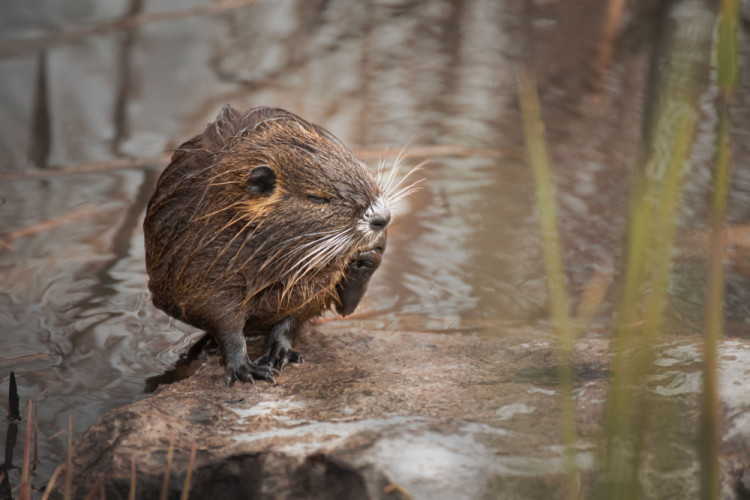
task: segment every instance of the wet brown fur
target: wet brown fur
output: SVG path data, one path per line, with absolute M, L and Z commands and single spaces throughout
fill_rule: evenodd
M 174 153 L 170 164 L 161 176 L 148 207 L 144 224 L 149 285 L 155 305 L 175 318 L 219 336 L 243 330 L 263 332 L 290 314 L 295 314 L 302 321 L 320 314 L 336 302 L 335 287 L 342 277 L 347 264 L 357 250 L 369 244 L 354 229 L 363 212 L 381 192 L 378 181 L 365 165 L 327 131 L 283 110 L 268 108 L 255 108 L 242 113 L 226 106 L 215 121 L 204 132 L 185 143 Z M 323 267 L 304 268 L 300 263 L 322 237 L 348 231 L 351 235 Z M 249 194 L 246 183 L 251 169 L 262 165 L 270 167 L 276 175 L 275 190 L 269 196 Z M 315 202 L 310 196 L 331 199 L 328 203 Z

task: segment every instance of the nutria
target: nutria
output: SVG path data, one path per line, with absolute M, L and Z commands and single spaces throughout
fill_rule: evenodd
M 154 305 L 173 317 L 207 332 L 219 346 L 229 386 L 236 380 L 253 382 L 253 377 L 273 381 L 273 375 L 290 362 L 301 362 L 301 355 L 290 349 L 300 326 L 332 307 L 345 316 L 353 311 L 364 294 L 371 275 L 379 266 L 385 246 L 386 230 L 391 218 L 390 206 L 410 191 L 388 180 L 384 184 L 331 133 L 287 111 L 274 108 L 252 108 L 242 113 L 226 105 L 204 132 L 179 147 L 157 182 L 144 222 L 147 272 Z M 251 363 L 246 350 L 245 335 L 267 334 L 263 355 Z

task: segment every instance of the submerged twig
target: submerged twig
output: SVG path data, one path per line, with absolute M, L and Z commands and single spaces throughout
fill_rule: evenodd
M 119 159 L 59 167 L 52 167 L 44 169 L 32 169 L 16 172 L 0 173 L 0 181 L 29 180 L 68 175 L 97 173 L 105 171 L 134 169 L 152 167 L 160 167 L 168 163 L 173 153 L 165 153 L 160 155 L 135 158 Z M 460 158 L 525 159 L 523 151 L 515 149 L 473 148 L 456 145 L 428 145 L 415 147 L 404 150 L 404 154 L 414 158 L 456 157 Z M 361 149 L 355 152 L 359 158 L 366 161 L 378 159 L 393 158 L 399 155 L 396 150 L 374 148 L 376 149 Z
M 600 44 L 597 64 L 598 78 L 598 85 L 597 92 L 602 93 L 604 86 L 604 80 L 607 72 L 610 66 L 615 43 L 620 25 L 625 5 L 625 0 L 609 0 L 602 36 Z
M 474 148 L 448 144 L 444 145 L 430 145 L 409 147 L 401 150 L 367 149 L 363 149 L 356 151 L 356 155 L 363 160 L 370 160 L 382 158 L 395 158 L 399 156 L 408 156 L 412 158 L 429 158 L 433 159 L 437 157 L 482 158 L 490 158 L 497 159 L 501 158 L 520 159 L 525 159 L 525 153 L 521 150 L 516 149 Z
M 100 210 L 100 207 L 87 207 L 77 211 L 46 221 L 0 236 L 0 242 L 2 242 L 4 247 L 14 250 L 16 248 L 9 242 L 15 239 L 31 235 L 47 230 L 52 229 L 73 221 L 83 218 Z
M 596 267 L 594 272 L 584 290 L 579 303 L 576 316 L 582 325 L 588 325 L 602 304 L 611 284 L 613 276 L 613 269 L 602 270 Z
M 36 361 L 40 361 L 49 358 L 49 353 L 44 352 L 40 352 L 35 354 L 26 354 L 22 356 L 17 356 L 14 358 L 8 358 L 0 359 L 0 369 L 4 368 L 15 367 L 28 363 L 32 363 Z
M 104 171 L 143 168 L 151 166 L 161 166 L 169 162 L 171 154 L 162 154 L 162 155 L 134 158 L 120 159 L 74 165 L 63 167 L 51 167 L 44 169 L 31 169 L 17 172 L 5 173 L 0 173 L 0 182 L 4 182 L 16 180 L 32 180 L 51 177 L 67 175 L 95 173 Z

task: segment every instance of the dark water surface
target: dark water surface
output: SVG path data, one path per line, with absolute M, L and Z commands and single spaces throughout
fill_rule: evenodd
M 67 1 L 15 0 L 3 3 L 0 13 L 0 329 L 0 398 L 6 399 L 10 371 L 15 371 L 23 402 L 38 393 L 42 478 L 63 459 L 68 413 L 78 435 L 103 413 L 141 396 L 146 378 L 168 369 L 199 332 L 169 319 L 149 302 L 141 225 L 146 204 L 165 162 L 151 161 L 134 166 L 67 175 L 59 167 L 161 155 L 202 130 L 225 102 L 240 108 L 258 105 L 281 106 L 329 129 L 372 164 L 408 145 L 419 152 L 408 164 L 430 158 L 423 190 L 404 202 L 389 232 L 388 252 L 359 310 L 363 317 L 347 320 L 352 328 L 393 329 L 502 336 L 505 323 L 546 321 L 546 284 L 537 229 L 531 173 L 524 161 L 514 74 L 521 63 L 536 68 L 558 186 L 563 242 L 573 301 L 577 301 L 596 271 L 618 281 L 629 179 L 638 158 L 650 91 L 673 26 L 686 19 L 713 23 L 713 7 L 698 1 L 628 3 L 611 64 L 601 79 L 597 63 L 606 1 L 419 1 L 269 0 L 210 14 L 185 11 L 204 2 L 171 0 Z M 672 328 L 686 334 L 700 333 L 704 259 L 693 241 L 709 224 L 715 86 L 708 80 L 702 84 L 702 115 L 681 223 L 681 258 L 671 294 Z M 735 113 L 736 161 L 730 205 L 731 223 L 741 226 L 750 220 L 750 91 L 746 77 L 737 96 Z M 748 337 L 749 265 L 740 257 L 728 275 L 728 323 L 731 334 Z M 607 293 L 590 334 L 608 334 L 617 286 Z M 87 29 L 128 16 L 135 13 L 136 23 Z M 468 148 L 461 155 L 447 154 L 437 146 Z M 21 462 L 22 446 L 15 447 L 14 463 Z

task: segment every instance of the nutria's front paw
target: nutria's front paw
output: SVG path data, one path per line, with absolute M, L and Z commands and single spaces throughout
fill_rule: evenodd
M 356 308 L 365 293 L 369 281 L 372 275 L 380 265 L 385 245 L 384 238 L 380 244 L 371 250 L 357 252 L 345 270 L 343 279 L 336 285 L 336 290 L 338 298 L 338 302 L 336 306 L 337 312 L 343 316 L 350 315 Z
M 276 383 L 273 376 L 279 372 L 269 364 L 254 364 L 247 359 L 235 366 L 231 366 L 227 365 L 226 370 L 226 384 L 228 388 L 233 385 L 235 381 L 249 382 L 253 384 L 255 379 L 265 380 L 274 384 Z

